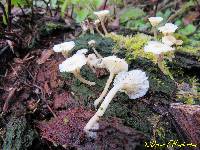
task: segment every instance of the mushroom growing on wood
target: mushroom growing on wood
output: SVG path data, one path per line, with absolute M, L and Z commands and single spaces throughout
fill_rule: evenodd
M 171 23 L 167 23 L 163 26 L 158 28 L 158 30 L 164 34 L 166 37 L 166 35 L 170 35 L 174 33 L 178 27 L 176 27 L 178 26 Z
M 91 82 L 85 79 L 81 76 L 80 71 L 81 67 L 85 65 L 87 61 L 86 57 L 84 56 L 86 55 L 80 54 L 76 54 L 71 57 L 67 59 L 59 65 L 59 68 L 60 72 L 69 72 L 74 74 L 74 76 L 82 82 L 91 86 L 96 84 L 94 83 L 96 82 Z
M 68 41 L 70 42 L 65 42 L 60 44 L 54 45 L 53 50 L 56 52 L 62 52 L 62 53 L 64 57 L 68 57 L 69 52 L 75 47 L 75 42 L 73 41 Z
M 102 10 L 100 11 L 94 12 L 94 13 L 98 18 L 100 21 L 100 22 L 105 34 L 108 34 L 107 30 L 105 26 L 105 20 L 106 18 L 109 14 L 110 13 L 109 10 Z
M 175 44 L 178 45 L 182 45 L 183 41 L 181 40 L 177 40 L 174 36 L 170 35 L 169 35 L 162 37 L 162 41 L 163 43 L 168 45 L 171 46 Z
M 105 98 L 98 110 L 95 114 L 89 121 L 84 128 L 84 129 L 86 132 L 91 129 L 92 129 L 99 119 L 105 112 L 109 104 L 115 95 L 118 91 L 124 92 L 128 95 L 130 99 L 135 99 L 139 98 L 143 96 L 147 93 L 149 87 L 149 83 L 148 78 L 146 75 L 146 73 L 140 70 L 131 70 L 133 71 L 125 72 L 121 72 L 115 77 L 114 84 L 113 88 L 111 89 Z
M 110 56 L 108 57 L 102 58 L 100 62 L 98 64 L 97 62 L 97 67 L 102 68 L 106 68 L 110 73 L 109 77 L 106 83 L 105 87 L 103 91 L 98 99 L 96 99 L 94 103 L 95 107 L 97 107 L 97 105 L 101 102 L 103 98 L 106 94 L 113 79 L 115 75 L 119 73 L 120 72 L 124 71 L 128 71 L 128 66 L 127 62 L 123 59 L 118 58 L 115 56 Z
M 144 51 L 146 52 L 150 52 L 154 54 L 157 58 L 157 62 L 158 66 L 164 74 L 168 74 L 165 69 L 165 67 L 164 67 L 162 62 L 163 62 L 164 57 L 164 53 L 176 50 L 174 48 L 166 44 L 156 41 L 149 41 L 147 45 L 144 47 Z M 172 75 L 171 78 L 173 79 Z

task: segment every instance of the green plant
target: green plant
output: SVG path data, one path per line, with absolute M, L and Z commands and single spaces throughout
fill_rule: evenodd
M 93 11 L 97 9 L 102 3 L 102 1 L 100 0 L 62 0 L 60 1 L 61 5 L 61 13 L 63 17 L 66 10 L 67 10 L 71 8 L 72 13 L 72 17 L 74 17 L 77 23 L 79 23 L 83 21 L 88 17 L 89 17 L 93 18 L 94 16 L 93 15 Z

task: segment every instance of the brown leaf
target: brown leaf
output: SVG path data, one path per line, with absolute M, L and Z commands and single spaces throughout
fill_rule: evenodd
M 53 104 L 54 109 L 65 108 L 70 108 L 74 107 L 78 105 L 76 100 L 73 99 L 70 93 L 66 92 L 63 92 L 59 94 L 55 94 L 55 96 Z
M 43 51 L 40 58 L 36 61 L 38 64 L 42 64 L 46 62 L 46 61 L 53 53 L 53 51 L 51 50 L 45 50 L 47 51 Z
M 50 94 L 52 93 L 50 89 L 47 81 L 45 81 L 44 88 L 44 90 L 45 94 L 51 95 Z

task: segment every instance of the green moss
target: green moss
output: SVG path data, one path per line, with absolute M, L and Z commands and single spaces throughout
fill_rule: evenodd
M 187 45 L 187 46 L 182 47 L 182 46 L 177 47 L 177 52 L 184 53 L 191 56 L 195 56 L 199 58 L 200 58 L 200 47 L 196 47 Z
M 154 62 L 155 64 L 157 61 L 157 59 L 155 55 L 151 53 L 147 52 L 144 52 L 144 46 L 150 41 L 151 37 L 144 34 L 137 34 L 133 36 L 126 36 L 114 34 L 112 33 L 113 34 L 108 34 L 107 37 L 111 38 L 115 43 L 117 47 L 117 48 L 122 49 L 123 47 L 126 51 L 125 50 L 126 55 L 126 59 L 129 61 L 132 61 L 130 60 L 142 57 L 140 58 L 145 58 L 150 60 Z
M 70 28 L 70 27 L 63 23 L 53 22 L 47 22 L 43 24 L 42 25 L 40 29 L 40 32 L 41 36 L 46 36 L 51 34 L 56 31 L 61 30 L 69 30 Z
M 35 137 L 35 134 L 33 130 L 29 127 L 25 118 L 24 117 L 21 117 L 17 118 L 12 118 L 9 122 L 6 127 L 7 132 L 6 133 L 6 137 L 4 141 L 3 148 L 3 150 L 26 150 L 30 145 L 31 147 L 32 142 Z
M 91 40 L 95 40 L 96 42 L 96 49 L 101 55 L 105 57 L 108 56 L 112 55 L 112 54 L 114 43 L 111 38 L 104 38 L 101 36 L 97 34 L 86 34 L 80 37 L 75 41 L 76 45 L 72 53 L 74 54 L 77 51 L 81 49 L 85 49 L 85 48 L 89 50 L 89 53 L 93 53 L 93 50 L 88 46 L 88 42 Z

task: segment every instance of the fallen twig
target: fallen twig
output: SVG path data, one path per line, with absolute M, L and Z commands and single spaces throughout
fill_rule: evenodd
M 15 91 L 18 89 L 16 87 L 14 88 L 10 91 L 8 96 L 5 101 L 3 108 L 3 112 L 2 110 L 3 113 L 7 112 L 8 107 L 10 99 L 12 98 L 15 93 Z
M 176 13 L 172 15 L 168 18 L 167 22 L 172 22 L 176 17 L 180 17 L 194 6 L 196 5 L 194 2 L 190 1 L 182 5 L 180 9 L 177 11 L 176 12 Z
M 41 91 L 42 97 L 42 98 L 46 104 L 48 109 L 49 109 L 49 110 L 53 115 L 56 119 L 57 115 L 56 115 L 48 104 L 47 99 L 46 101 L 45 95 L 43 91 L 43 88 L 35 84 L 32 85 L 36 87 Z

